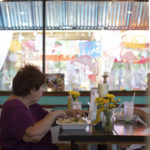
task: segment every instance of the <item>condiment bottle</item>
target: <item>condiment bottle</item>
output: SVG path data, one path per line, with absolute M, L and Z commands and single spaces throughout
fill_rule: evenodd
M 72 101 L 71 96 L 68 96 L 68 109 L 71 109 L 71 103 Z

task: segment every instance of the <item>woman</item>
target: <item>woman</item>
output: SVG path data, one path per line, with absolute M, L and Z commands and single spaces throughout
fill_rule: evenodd
M 38 104 L 36 103 L 42 95 L 43 91 L 43 86 L 45 82 L 45 75 L 35 66 L 31 65 L 27 65 L 20 69 L 17 73 L 13 80 L 12 90 L 12 94 L 6 101 L 3 106 L 2 111 L 0 122 L 0 145 L 2 146 L 2 150 L 57 150 L 57 146 L 51 143 L 51 135 L 50 128 L 55 122 L 57 118 L 62 116 L 69 115 L 69 116 L 84 115 L 84 111 L 78 110 L 69 109 L 64 111 L 63 110 L 59 110 L 49 113 L 45 110 Z

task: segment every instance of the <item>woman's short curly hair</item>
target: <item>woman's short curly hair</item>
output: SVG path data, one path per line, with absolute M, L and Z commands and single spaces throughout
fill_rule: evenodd
M 19 96 L 23 96 L 23 97 L 28 95 L 28 93 L 29 95 L 32 89 L 38 90 L 45 82 L 45 75 L 37 68 L 39 67 L 32 65 L 28 64 L 26 65 L 22 68 L 20 68 L 13 80 L 12 91 L 13 94 Z

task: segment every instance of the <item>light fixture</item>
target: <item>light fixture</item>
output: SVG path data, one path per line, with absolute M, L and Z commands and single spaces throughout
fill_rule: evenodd
M 131 11 L 127 11 L 128 14 L 131 14 L 133 12 Z
M 24 12 L 20 12 L 21 15 L 24 15 Z
M 27 25 L 26 22 L 23 22 L 22 25 L 25 26 Z

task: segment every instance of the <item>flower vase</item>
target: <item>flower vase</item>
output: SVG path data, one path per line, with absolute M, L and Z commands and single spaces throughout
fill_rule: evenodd
M 103 118 L 103 126 L 104 132 L 111 133 L 113 130 L 114 126 L 113 121 L 112 112 L 110 111 L 104 111 Z

